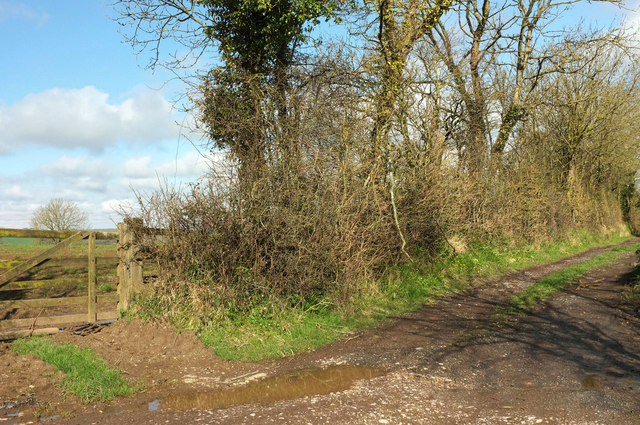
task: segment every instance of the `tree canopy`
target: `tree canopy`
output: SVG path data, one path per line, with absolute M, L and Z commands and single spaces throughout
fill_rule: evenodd
M 79 230 L 88 228 L 88 218 L 85 212 L 82 211 L 76 203 L 59 198 L 54 198 L 45 205 L 38 207 L 35 211 L 31 220 L 31 227 L 35 229 L 50 230 L 56 231 Z

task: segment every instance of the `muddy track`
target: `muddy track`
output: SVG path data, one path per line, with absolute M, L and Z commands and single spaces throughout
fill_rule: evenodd
M 636 255 L 630 252 L 611 266 L 590 272 L 577 283 L 548 300 L 531 314 L 494 326 L 491 317 L 498 305 L 550 273 L 590 259 L 612 248 L 600 247 L 560 261 L 515 272 L 489 282 L 481 282 L 466 292 L 450 296 L 410 314 L 399 317 L 379 328 L 352 335 L 344 340 L 311 353 L 284 359 L 251 364 L 222 362 L 184 335 L 173 338 L 161 329 L 149 329 L 142 324 L 119 325 L 83 339 L 66 335 L 59 338 L 90 346 L 138 378 L 150 383 L 146 392 L 108 405 L 68 406 L 70 417 L 56 419 L 54 423 L 175 423 L 266 424 L 270 423 L 447 424 L 539 423 L 552 424 L 640 424 L 640 322 L 637 312 L 630 311 L 622 302 L 622 293 L 634 276 Z M 335 365 L 357 365 L 386 370 L 386 375 L 360 381 L 349 389 L 325 395 L 309 395 L 291 400 L 213 410 L 202 408 L 190 411 L 148 410 L 148 402 L 176 394 L 237 389 L 253 377 L 280 376 L 295 370 Z M 122 337 L 137 338 L 142 346 L 121 344 Z M 140 333 L 156 333 L 151 340 Z

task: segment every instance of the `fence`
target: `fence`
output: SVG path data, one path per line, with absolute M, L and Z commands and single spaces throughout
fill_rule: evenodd
M 59 232 L 34 230 L 0 229 L 0 237 L 15 238 L 64 239 L 54 246 L 12 267 L 0 275 L 0 340 L 29 335 L 45 334 L 59 332 L 58 326 L 115 319 L 119 316 L 118 310 L 128 310 L 131 296 L 139 290 L 143 283 L 142 261 L 137 256 L 140 249 L 134 242 L 133 229 L 134 219 L 118 224 L 118 232 Z M 83 240 L 87 240 L 86 259 L 86 296 L 69 296 L 69 293 L 77 293 L 82 284 L 71 276 L 65 276 L 64 281 L 69 288 L 76 284 L 75 289 L 71 289 L 64 294 L 54 297 L 31 298 L 35 288 L 55 289 L 55 282 L 62 282 L 62 278 L 52 281 L 45 279 L 32 281 L 28 280 L 27 272 L 35 268 L 42 270 L 45 264 L 62 261 L 77 266 L 78 257 L 70 258 L 56 258 L 64 248 Z M 102 259 L 105 270 L 115 271 L 117 278 L 117 293 L 98 293 L 98 259 L 95 241 L 117 241 L 116 256 Z M 86 313 L 81 313 L 67 311 L 86 304 Z M 42 316 L 46 308 L 54 310 L 57 314 Z M 79 267 L 70 269 L 77 274 Z M 17 315 L 28 317 L 12 318 Z

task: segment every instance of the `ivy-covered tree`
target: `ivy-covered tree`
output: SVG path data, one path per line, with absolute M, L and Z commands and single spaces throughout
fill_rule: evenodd
M 205 32 L 211 38 L 219 42 L 223 60 L 228 64 L 233 63 L 242 70 L 254 74 L 272 74 L 275 69 L 288 67 L 292 61 L 296 45 L 305 40 L 308 33 L 319 22 L 319 17 L 330 17 L 336 5 L 329 2 L 314 0 L 205 0 L 200 3 L 207 8 L 206 12 L 210 20 Z
M 139 1 L 121 0 L 115 5 L 120 14 L 119 23 L 130 28 L 124 37 L 140 51 L 150 50 L 152 54 L 150 68 L 159 65 L 173 69 L 194 65 L 217 46 L 218 54 L 208 72 L 200 76 L 199 99 L 195 106 L 213 144 L 230 152 L 239 162 L 243 178 L 250 178 L 249 174 L 262 168 L 269 131 L 278 131 L 287 116 L 286 95 L 289 71 L 294 59 L 297 47 L 305 42 L 310 31 L 323 18 L 331 18 L 338 5 L 334 0 L 146 0 Z M 162 61 L 160 51 L 162 43 L 168 38 L 186 48 L 186 53 L 169 55 L 168 60 Z M 276 120 L 267 126 L 264 120 L 263 105 L 268 94 L 277 111 Z

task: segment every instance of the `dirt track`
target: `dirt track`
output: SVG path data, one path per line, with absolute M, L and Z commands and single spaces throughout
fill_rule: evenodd
M 0 393 L 0 405 L 11 398 L 53 403 L 47 409 L 36 403 L 43 416 L 63 414 L 50 423 L 152 424 L 161 423 L 270 424 L 387 424 L 640 424 L 640 316 L 622 303 L 622 293 L 634 276 L 635 254 L 630 253 L 609 267 L 593 271 L 530 314 L 497 327 L 491 325 L 490 315 L 503 300 L 552 272 L 592 257 L 607 249 L 599 248 L 559 262 L 516 272 L 396 319 L 381 328 L 361 333 L 310 354 L 254 364 L 222 362 L 190 335 L 139 323 L 119 323 L 94 335 L 83 337 L 61 334 L 58 339 L 91 346 L 111 363 L 128 371 L 132 379 L 145 383 L 146 391 L 129 398 L 117 400 L 108 405 L 82 406 L 70 399 L 63 401 L 42 375 L 49 367 L 9 351 L 0 352 L 4 388 Z M 228 390 L 209 398 L 220 399 L 253 381 L 311 367 L 326 367 L 334 365 L 360 365 L 386 371 L 382 376 L 358 381 L 348 389 L 329 394 L 227 408 L 174 411 L 169 408 L 171 396 L 184 395 L 183 409 L 195 401 L 195 393 L 204 394 L 211 390 Z M 29 421 L 29 404 L 23 404 L 24 422 Z M 159 410 L 149 411 L 149 402 L 159 400 Z M 26 363 L 32 364 L 30 373 L 19 373 Z M 256 388 L 260 392 L 269 392 L 268 384 Z

